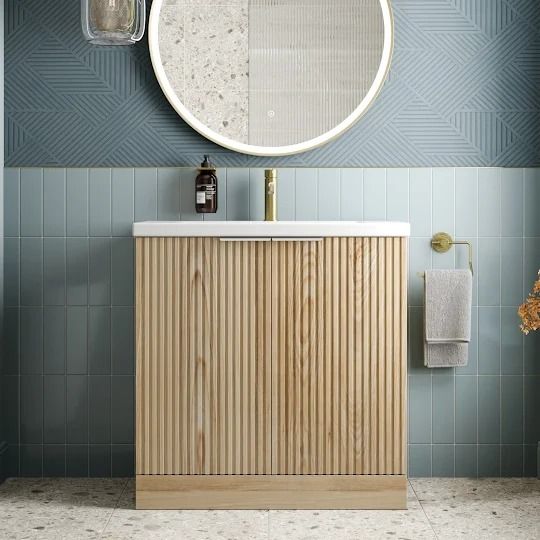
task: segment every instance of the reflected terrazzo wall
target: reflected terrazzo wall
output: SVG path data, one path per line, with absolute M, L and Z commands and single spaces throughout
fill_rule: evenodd
M 162 5 L 159 29 L 159 49 L 165 73 L 169 82 L 180 100 L 198 120 L 214 131 L 224 136 L 244 143 L 248 143 L 248 113 L 249 109 L 248 86 L 249 55 L 248 50 L 248 0 L 226 0 L 217 6 L 203 3 L 187 3 L 169 0 Z

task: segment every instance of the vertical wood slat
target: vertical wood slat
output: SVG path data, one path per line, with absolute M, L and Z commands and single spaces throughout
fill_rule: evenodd
M 377 423 L 378 419 L 378 368 L 377 370 L 379 329 L 377 323 L 377 242 L 377 238 L 370 238 L 370 259 L 369 263 L 370 291 L 370 308 L 369 312 L 370 324 L 370 332 L 368 341 L 370 345 L 370 355 L 368 361 L 370 365 L 370 451 L 370 470 L 377 474 L 378 440 L 377 435 L 378 427 Z M 365 316 L 369 316 L 366 312 Z
M 404 415 L 405 379 L 406 312 L 405 283 L 406 267 L 405 252 L 406 240 L 401 238 L 329 238 L 318 242 L 277 242 L 272 246 L 273 270 L 273 316 L 275 321 L 272 390 L 273 414 L 277 416 L 273 445 L 274 451 L 273 474 L 404 474 L 405 419 Z
M 363 278 L 361 292 L 364 298 L 361 312 L 363 321 L 362 340 L 362 354 L 363 382 L 360 394 L 362 397 L 362 440 L 363 446 L 362 450 L 363 458 L 361 471 L 367 471 L 371 470 L 371 462 L 370 457 L 371 447 L 370 424 L 370 378 L 371 369 L 370 362 L 370 343 L 369 339 L 370 333 L 370 318 L 368 315 L 370 311 L 370 282 L 371 272 L 370 263 L 371 243 L 369 238 L 362 238 L 363 247 L 362 254 Z
M 137 411 L 136 456 L 137 474 L 404 474 L 405 467 L 406 240 L 369 238 L 327 239 L 320 242 L 223 243 L 215 239 L 141 238 L 137 239 L 136 282 Z
M 136 245 L 135 270 L 135 341 L 136 339 L 135 348 L 137 352 L 137 370 L 140 375 L 136 378 L 135 389 L 136 396 L 135 411 L 135 444 L 136 448 L 135 467 L 137 471 L 144 469 L 143 457 L 149 453 L 144 451 L 145 440 L 143 436 L 143 429 L 147 422 L 145 419 L 145 415 L 148 409 L 146 405 L 145 395 L 144 391 L 145 387 L 144 382 L 147 382 L 146 363 L 147 354 L 146 349 L 148 342 L 145 335 L 146 323 L 146 317 L 141 308 L 144 304 L 143 296 L 146 289 L 143 283 L 145 255 L 143 246 L 138 243 Z
M 181 390 L 182 400 L 181 417 L 180 421 L 182 434 L 180 450 L 182 466 L 180 470 L 189 470 L 190 458 L 190 437 L 188 432 L 189 426 L 190 396 L 189 378 L 190 368 L 189 361 L 179 362 L 181 369 Z M 180 280 L 182 292 L 180 308 L 180 324 L 179 328 L 182 345 L 181 358 L 190 358 L 190 339 L 188 327 L 190 318 L 188 313 L 189 303 L 188 293 L 189 289 L 189 283 L 187 279 Z M 182 269 L 189 269 L 189 242 L 185 241 L 176 246 L 182 253 Z
M 377 238 L 377 299 L 376 303 L 377 309 L 377 326 L 378 330 L 377 355 L 376 361 L 378 366 L 377 383 L 377 402 L 376 406 L 377 412 L 377 467 L 376 472 L 382 475 L 385 471 L 384 465 L 386 449 L 385 434 L 385 410 L 387 403 L 387 397 L 385 393 L 385 359 L 386 355 L 385 344 L 386 325 L 385 316 L 385 300 L 386 294 L 384 278 L 386 264 L 384 246 L 385 238 Z
M 385 262 L 384 282 L 385 292 L 385 304 L 384 309 L 385 317 L 390 320 L 386 322 L 385 335 L 385 354 L 383 361 L 385 364 L 385 379 L 384 383 L 385 391 L 385 404 L 384 424 L 385 434 L 384 471 L 393 471 L 393 427 L 392 416 L 393 406 L 396 396 L 392 386 L 392 377 L 393 369 L 392 362 L 394 357 L 394 353 L 392 345 L 393 333 L 393 308 L 392 303 L 393 299 L 392 280 L 392 276 L 394 272 L 393 265 L 392 238 L 384 238 Z
M 324 342 L 320 344 L 324 351 L 324 363 L 325 367 L 324 378 L 324 397 L 326 405 L 325 422 L 323 425 L 323 435 L 325 439 L 325 449 L 326 459 L 324 472 L 329 475 L 333 468 L 333 445 L 332 436 L 334 425 L 332 414 L 333 408 L 332 400 L 327 398 L 332 395 L 332 363 L 325 360 L 332 357 L 332 342 L 328 335 L 332 328 L 332 301 L 330 284 L 327 277 L 331 275 L 331 249 L 326 249 L 323 251 L 325 264 L 324 273 L 321 279 L 324 289 L 324 301 L 325 321 L 324 326 L 320 334 Z
M 408 300 L 407 283 L 407 269 L 408 265 L 407 254 L 407 243 L 405 239 L 400 239 L 400 264 L 396 266 L 395 270 L 397 274 L 399 267 L 400 283 L 400 292 L 399 296 L 401 305 L 401 312 L 399 325 L 401 342 L 399 358 L 399 373 L 400 377 L 396 387 L 401 392 L 401 396 L 399 402 L 401 408 L 400 413 L 400 420 L 398 428 L 398 432 L 402 434 L 399 449 L 400 453 L 399 474 L 406 474 L 407 469 L 406 444 L 406 420 L 405 416 L 407 408 L 407 394 L 406 390 L 407 372 L 407 304 Z
M 267 326 L 271 320 L 270 280 L 270 247 L 264 243 L 224 243 L 212 238 L 137 238 L 136 243 L 136 338 L 137 360 L 136 391 L 136 464 L 137 474 L 269 474 L 271 470 L 271 427 L 270 420 L 271 332 Z
M 159 244 L 151 246 L 151 257 L 150 268 L 148 268 L 151 279 L 150 308 L 149 323 L 151 330 L 150 340 L 151 346 L 151 357 L 149 358 L 151 387 L 149 395 L 149 403 L 151 410 L 151 419 L 149 428 L 151 432 L 150 444 L 151 448 L 151 466 L 153 470 L 160 471 L 159 462 L 160 452 L 159 425 L 159 398 L 161 391 L 158 386 L 159 366 L 160 361 L 159 352 L 159 338 L 157 329 L 159 324 L 158 318 L 159 314 L 158 306 L 159 304 L 159 281 L 158 274 L 160 267 L 158 264 L 158 254 Z

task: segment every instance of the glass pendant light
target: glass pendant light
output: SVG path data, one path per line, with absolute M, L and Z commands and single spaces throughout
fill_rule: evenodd
M 145 0 L 81 0 L 81 9 L 82 27 L 85 38 L 93 44 L 100 45 L 130 45 L 140 40 L 145 32 Z

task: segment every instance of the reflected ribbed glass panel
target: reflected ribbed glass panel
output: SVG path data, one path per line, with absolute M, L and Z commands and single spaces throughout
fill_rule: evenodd
M 383 20 L 380 0 L 249 0 L 249 144 L 264 146 L 280 146 L 300 143 L 326 133 L 348 117 L 359 105 L 374 82 L 381 61 L 384 36 Z

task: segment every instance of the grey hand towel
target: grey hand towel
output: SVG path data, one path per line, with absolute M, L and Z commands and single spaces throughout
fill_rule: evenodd
M 468 360 L 468 344 L 470 342 L 471 330 L 472 282 L 472 273 L 468 270 L 427 270 L 425 276 L 425 318 L 424 327 L 425 333 L 424 356 L 424 362 L 427 367 L 453 367 L 466 365 Z

